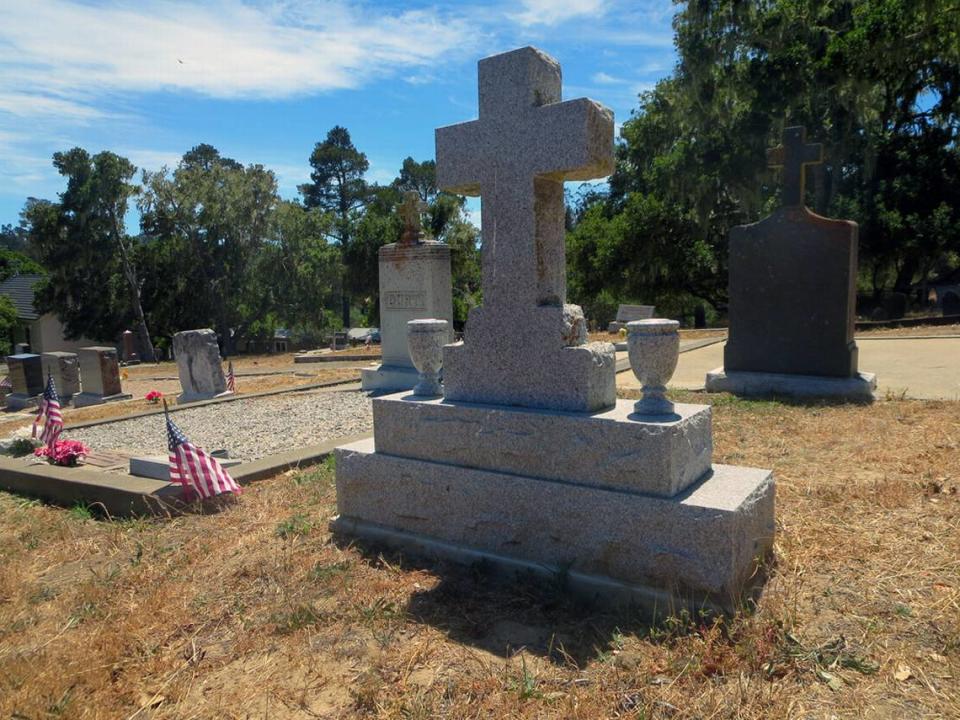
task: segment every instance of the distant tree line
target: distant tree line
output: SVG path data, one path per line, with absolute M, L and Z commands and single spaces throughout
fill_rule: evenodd
M 632 300 L 656 303 L 660 314 L 689 316 L 699 304 L 722 314 L 727 303 L 727 240 L 730 226 L 758 220 L 777 205 L 777 177 L 766 165 L 765 150 L 778 144 L 784 126 L 806 125 L 809 141 L 825 143 L 825 163 L 809 171 L 807 204 L 819 214 L 856 220 L 860 227 L 860 291 L 869 301 L 893 290 L 921 298 L 925 281 L 960 265 L 960 10 L 955 0 L 701 0 L 683 3 L 673 22 L 678 60 L 673 73 L 641 96 L 638 108 L 623 126 L 616 170 L 607 193 L 585 192 L 569 217 L 568 259 L 572 300 L 585 306 L 589 317 L 602 321 L 614 314 L 617 302 Z
M 45 275 L 35 301 L 40 312 L 56 312 L 71 337 L 114 339 L 125 329 L 135 329 L 141 356 L 148 358 L 178 330 L 212 326 L 230 355 L 249 341 L 267 339 L 279 328 L 314 339 L 346 325 L 375 324 L 379 319 L 377 251 L 382 244 L 399 241 L 402 226 L 395 209 L 405 191 L 416 190 L 427 204 L 425 228 L 452 246 L 456 318 L 462 322 L 469 307 L 479 302 L 479 231 L 465 219 L 463 198 L 436 190 L 434 163 L 405 159 L 396 180 L 385 186 L 366 182 L 368 163 L 343 127 L 334 127 L 311 154 L 312 180 L 300 187 L 303 201 L 280 199 L 274 173 L 260 165 L 245 166 L 204 144 L 187 151 L 175 168 L 141 173 L 128 160 L 108 151 L 93 155 L 80 148 L 54 154 L 53 163 L 67 184 L 57 201 L 28 198 L 18 227 L 4 227 L 0 236 L 0 275 L 14 256 Z M 139 233 L 128 233 L 125 221 L 134 204 L 139 212 Z

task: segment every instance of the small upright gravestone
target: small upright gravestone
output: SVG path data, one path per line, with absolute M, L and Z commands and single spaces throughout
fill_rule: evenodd
M 73 401 L 75 407 L 80 407 L 130 399 L 132 394 L 122 392 L 117 351 L 114 347 L 94 346 L 78 349 L 79 364 L 82 392 L 74 396 Z
M 215 331 L 208 329 L 179 331 L 173 338 L 173 349 L 177 364 L 182 393 L 177 400 L 181 403 L 197 401 L 230 394 L 227 388 Z
M 7 397 L 7 407 L 14 410 L 37 405 L 37 396 L 44 391 L 44 378 L 42 368 L 41 356 L 36 354 L 22 353 L 7 356 L 8 375 L 12 385 L 12 392 Z
M 373 399 L 374 437 L 336 449 L 337 516 L 333 530 L 463 562 L 489 561 L 498 568 L 567 577 L 571 588 L 613 602 L 626 599 L 654 607 L 733 607 L 773 543 L 774 482 L 770 471 L 712 464 L 711 408 L 701 405 L 657 403 L 657 416 L 637 414 L 651 409 L 615 398 L 613 346 L 609 343 L 585 343 L 582 311 L 565 303 L 563 180 L 602 177 L 613 169 L 613 117 L 609 110 L 587 99 L 561 102 L 560 64 L 532 47 L 480 61 L 480 120 L 437 130 L 437 179 L 441 189 L 483 195 L 483 306 L 470 312 L 464 341 L 443 347 L 443 398 L 402 392 Z M 441 323 L 421 319 L 415 344 L 427 381 L 434 377 L 434 362 L 421 362 Z M 663 362 L 660 375 L 645 373 L 651 383 L 669 374 Z
M 412 320 L 430 318 L 447 320 L 451 329 L 447 331 L 447 342 L 452 341 L 452 289 L 450 248 L 444 243 L 422 239 L 420 216 L 426 206 L 415 191 L 409 191 L 398 210 L 405 224 L 400 243 L 384 245 L 379 251 L 380 320 L 382 362 L 379 366 L 362 370 L 362 390 L 395 391 L 413 388 L 418 383 L 418 374 L 412 363 L 407 345 L 407 323 Z
M 728 391 L 744 395 L 765 394 L 839 397 L 871 401 L 876 384 L 875 375 L 858 372 L 858 351 L 854 340 L 858 226 L 853 222 L 819 217 L 804 206 L 805 166 L 822 162 L 822 145 L 806 143 L 804 127 L 785 128 L 782 145 L 767 152 L 770 166 L 783 168 L 782 207 L 758 223 L 731 228 L 729 248 L 729 337 L 724 350 L 724 367 L 709 372 L 706 379 L 707 391 Z
M 78 354 L 71 352 L 57 352 L 42 352 L 42 362 L 43 378 L 52 377 L 62 405 L 69 402 L 73 396 L 80 392 L 80 378 Z

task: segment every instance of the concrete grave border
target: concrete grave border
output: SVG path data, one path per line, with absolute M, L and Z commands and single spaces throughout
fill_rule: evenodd
M 165 481 L 137 477 L 131 475 L 90 470 L 83 467 L 69 468 L 43 464 L 25 465 L 21 459 L 0 456 L 0 489 L 41 499 L 59 505 L 70 505 L 80 502 L 86 502 L 103 509 L 109 516 L 160 515 L 176 513 L 182 505 L 179 485 Z M 339 445 L 371 437 L 373 432 L 334 439 L 325 442 L 271 455 L 238 465 L 229 472 L 241 486 L 285 471 L 322 462 Z M 219 403 L 353 384 L 359 386 L 359 380 L 352 379 L 311 384 L 298 387 L 227 396 L 170 407 L 172 413 Z M 95 420 L 67 425 L 63 432 L 162 414 L 164 409 L 158 408 L 115 418 Z
M 55 504 L 68 506 L 82 501 L 100 508 L 111 517 L 176 514 L 182 506 L 180 487 L 174 483 L 121 474 L 88 470 L 83 467 L 69 468 L 43 464 L 24 465 L 22 459 L 0 458 L 0 489 L 41 499 Z M 331 455 L 335 447 L 373 437 L 371 433 L 333 439 L 317 444 L 268 456 L 237 466 L 230 471 L 232 476 L 239 484 L 244 485 L 290 470 L 317 464 Z

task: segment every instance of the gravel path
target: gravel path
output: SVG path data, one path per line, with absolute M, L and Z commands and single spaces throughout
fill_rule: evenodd
M 170 415 L 190 441 L 208 450 L 227 449 L 233 457 L 249 460 L 331 439 L 359 434 L 372 430 L 371 404 L 366 395 L 359 391 L 324 391 L 316 390 L 221 403 L 177 412 Z M 94 450 L 127 450 L 137 454 L 166 455 L 166 437 L 163 414 L 153 416 L 118 421 L 103 425 L 65 432 L 65 437 L 82 441 Z

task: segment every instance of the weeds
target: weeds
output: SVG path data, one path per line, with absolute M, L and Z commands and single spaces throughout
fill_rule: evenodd
M 288 612 L 274 614 L 270 620 L 277 634 L 282 635 L 290 634 L 325 621 L 326 615 L 312 605 L 301 605 Z
M 301 514 L 297 514 L 279 523 L 276 529 L 276 535 L 283 539 L 288 539 L 296 537 L 308 535 L 314 527 L 314 523 L 306 516 Z

